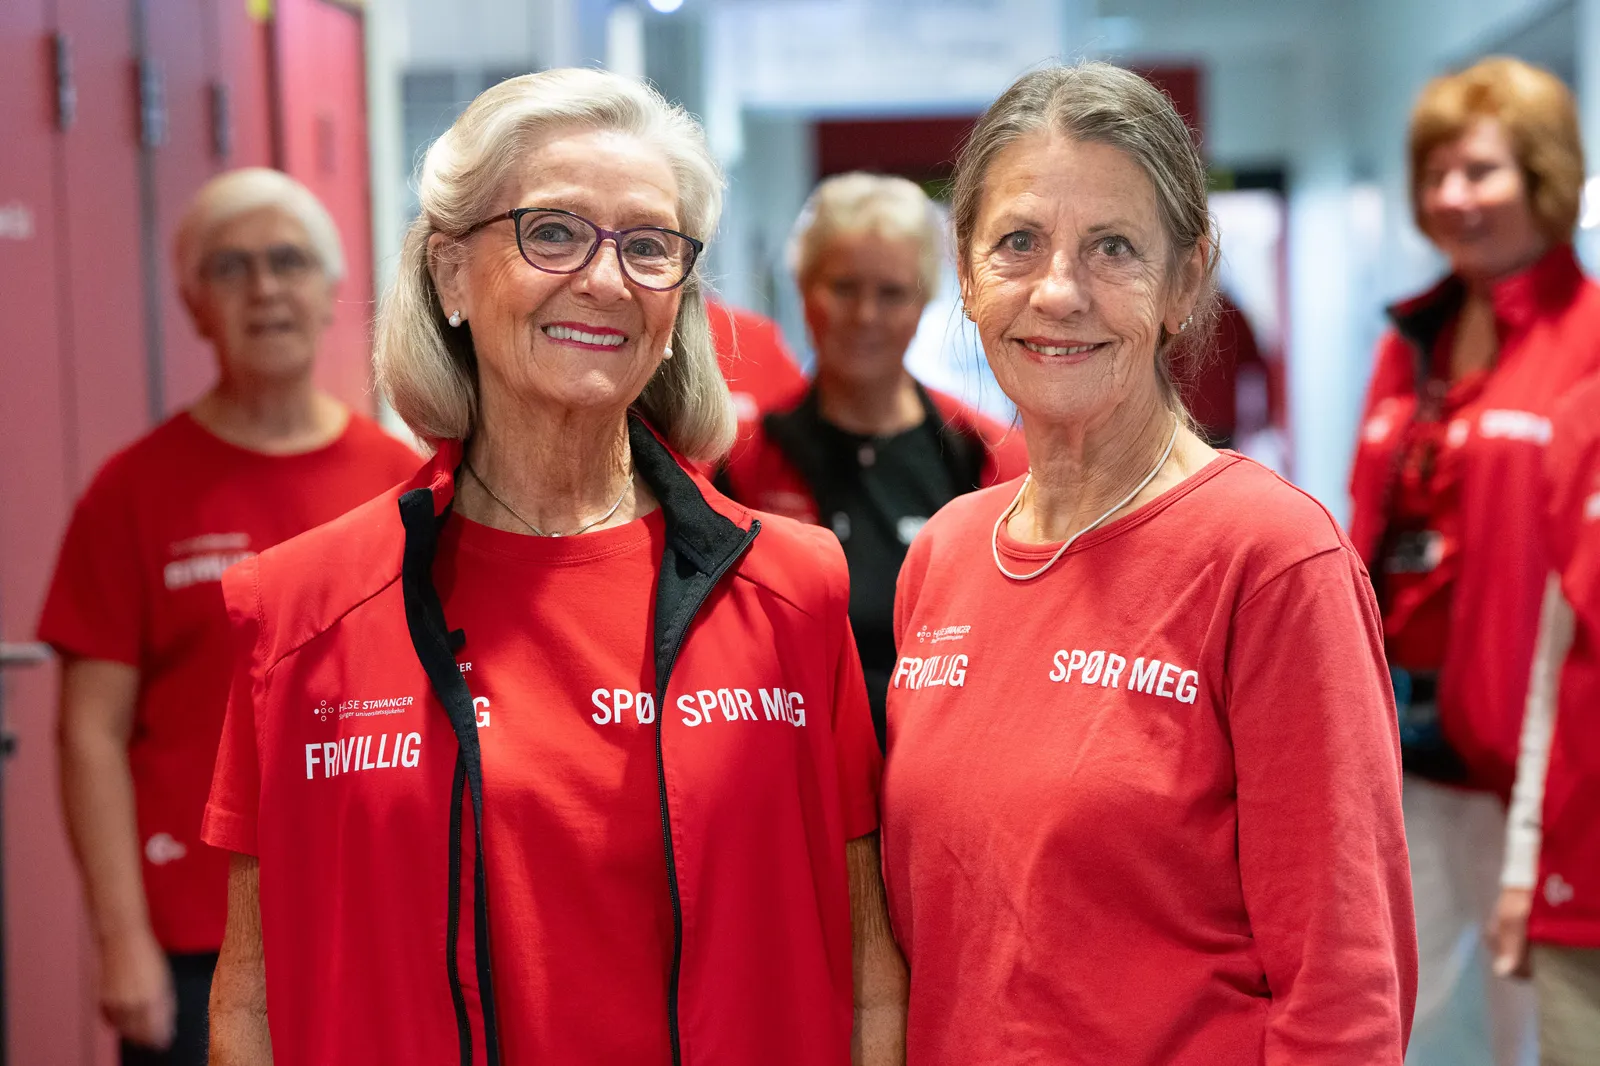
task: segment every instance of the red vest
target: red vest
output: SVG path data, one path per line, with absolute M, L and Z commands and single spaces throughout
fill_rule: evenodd
M 1446 655 L 1439 677 L 1438 706 L 1443 732 L 1467 765 L 1473 784 L 1508 795 L 1514 778 L 1520 727 L 1545 578 L 1550 566 L 1542 538 L 1541 464 L 1556 403 L 1571 386 L 1600 367 L 1600 287 L 1583 276 L 1569 246 L 1559 246 L 1523 273 L 1498 282 L 1491 291 L 1501 350 L 1489 380 L 1477 398 L 1456 412 L 1444 436 L 1451 453 L 1440 460 L 1460 464 L 1459 513 L 1452 518 L 1459 535 L 1459 576 L 1454 587 Z M 1453 321 L 1464 294 L 1459 279 L 1448 278 L 1429 292 L 1390 309 L 1396 327 L 1380 341 L 1352 472 L 1351 540 L 1373 571 L 1386 525 L 1398 444 L 1417 409 L 1417 397 L 1439 334 Z
M 450 508 L 461 445 L 450 442 L 408 485 L 227 572 L 224 590 L 245 660 L 236 676 L 227 731 L 205 826 L 209 842 L 258 856 L 270 1032 L 280 1062 L 384 1065 L 498 1064 L 495 1015 L 517 1005 L 495 1001 L 484 858 L 506 843 L 483 839 L 481 748 L 471 675 L 462 673 L 431 572 L 438 535 Z M 646 426 L 630 426 L 635 467 L 660 502 L 668 530 L 655 590 L 656 766 L 674 937 L 668 1001 L 637 1006 L 667 1012 L 674 1064 L 845 1066 L 853 1012 L 851 930 L 844 842 L 876 829 L 877 761 L 861 676 L 847 622 L 847 575 L 833 535 L 776 518 L 759 521 L 689 473 Z M 581 603 L 551 625 L 583 624 Z

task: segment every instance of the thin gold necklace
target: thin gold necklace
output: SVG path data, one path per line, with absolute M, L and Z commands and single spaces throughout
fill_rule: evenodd
M 579 535 L 608 520 L 616 513 L 632 485 L 633 475 L 631 469 L 624 484 L 622 492 L 612 506 L 602 515 L 570 533 L 552 533 L 543 531 L 523 516 L 501 497 L 478 473 L 469 461 L 462 460 L 465 468 L 493 499 L 497 503 L 537 536 L 555 538 Z
M 1098 518 L 1066 540 L 1047 562 L 1031 573 L 1019 574 L 1009 571 L 1002 561 L 998 548 L 998 534 L 1002 525 L 1016 511 L 1031 480 L 1031 468 L 1012 502 L 996 521 L 991 534 L 991 550 L 995 564 L 1004 577 L 1020 582 L 1036 579 L 1050 569 L 1079 538 L 1099 527 L 1130 502 L 1151 483 L 1165 465 L 1174 448 L 1180 424 L 1175 420 L 1171 437 L 1160 459 L 1140 483 L 1126 496 Z

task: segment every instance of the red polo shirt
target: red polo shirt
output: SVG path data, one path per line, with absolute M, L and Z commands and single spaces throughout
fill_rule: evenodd
M 411 475 L 421 460 L 367 418 L 354 414 L 338 439 L 323 448 L 295 455 L 271 456 L 228 444 L 181 412 L 105 464 L 75 509 L 39 625 L 39 636 L 64 655 L 125 663 L 139 669 L 139 689 L 129 750 L 146 895 L 154 932 L 165 949 L 176 952 L 216 951 L 222 942 L 226 910 L 227 855 L 200 842 L 200 826 L 226 707 L 231 654 L 219 577 L 228 566 L 341 514 Z
M 1546 574 L 1550 568 L 1542 532 L 1541 464 L 1556 404 L 1577 382 L 1600 369 L 1600 287 L 1582 275 L 1570 246 L 1559 246 L 1526 271 L 1495 284 L 1491 296 L 1500 339 L 1499 358 L 1486 380 L 1436 427 L 1440 468 L 1449 470 L 1450 491 L 1438 495 L 1433 521 L 1448 532 L 1453 555 L 1446 603 L 1434 601 L 1446 620 L 1440 655 L 1438 702 L 1442 729 L 1472 773 L 1473 784 L 1508 795 L 1514 778 L 1521 720 Z M 1413 432 L 1424 367 L 1459 306 L 1460 283 L 1449 278 L 1431 291 L 1390 310 L 1399 327 L 1380 342 L 1352 472 L 1351 541 L 1373 569 L 1393 510 L 1398 450 Z M 1395 600 L 1389 600 L 1387 626 L 1396 627 Z
M 296 1064 L 484 1062 L 492 1040 L 502 1062 L 846 1065 L 853 1007 L 846 841 L 875 830 L 879 761 L 846 614 L 847 580 L 839 546 L 826 531 L 751 515 L 690 474 L 642 424 L 634 423 L 633 462 L 663 508 L 622 528 L 541 541 L 446 518 L 461 446 L 450 442 L 410 484 L 230 572 L 225 587 L 242 654 L 204 832 L 213 845 L 259 856 L 269 1021 L 275 1055 Z
M 1361 563 L 1323 508 L 1252 461 L 1227 453 L 1134 513 L 1080 538 L 1044 576 L 1023 583 L 1001 576 L 991 557 L 991 531 L 1019 488 L 1015 482 L 956 498 L 930 521 L 913 544 L 900 576 L 897 627 L 901 657 L 889 689 L 889 743 L 883 790 L 883 854 L 894 929 L 911 967 L 908 1061 L 928 1066 L 1021 1062 L 1163 1066 L 1401 1066 L 1414 1005 L 1417 953 L 1401 808 L 1398 739 L 1375 605 Z M 1057 546 L 1021 545 L 1002 532 L 998 548 L 1010 571 L 1027 574 L 1047 562 Z
M 1530 939 L 1600 949 L 1600 376 L 1573 390 L 1556 412 L 1546 466 L 1548 543 L 1553 566 L 1560 576 L 1563 595 L 1574 610 L 1574 638 L 1559 677 L 1555 723 L 1544 795 L 1538 885 L 1529 922 Z

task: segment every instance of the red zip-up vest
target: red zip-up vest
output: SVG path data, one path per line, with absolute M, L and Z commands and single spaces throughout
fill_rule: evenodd
M 1570 245 L 1561 245 L 1521 273 L 1496 283 L 1491 294 L 1500 345 L 1497 361 L 1479 396 L 1454 414 L 1446 434 L 1448 451 L 1439 461 L 1459 464 L 1459 571 L 1452 597 L 1447 650 L 1438 685 L 1439 724 L 1470 772 L 1470 784 L 1508 795 L 1514 778 L 1521 720 L 1548 561 L 1542 538 L 1541 462 L 1550 437 L 1552 412 L 1566 390 L 1600 368 L 1600 287 L 1582 275 Z M 1377 570 L 1398 446 L 1417 408 L 1417 397 L 1441 332 L 1453 321 L 1462 300 L 1461 282 L 1452 276 L 1428 292 L 1389 309 L 1395 327 L 1380 343 L 1351 476 L 1353 511 L 1349 536 L 1370 570 Z
M 269 1022 L 276 1058 L 294 1064 L 382 1063 L 386 1066 L 499 1063 L 495 1016 L 517 1005 L 496 1002 L 487 931 L 494 915 L 483 866 L 504 843 L 482 838 L 482 758 L 470 677 L 457 666 L 454 635 L 431 577 L 436 544 L 451 504 L 461 444 L 449 441 L 409 484 L 229 571 L 223 585 L 242 653 L 204 833 L 213 845 L 258 856 Z M 655 589 L 656 767 L 674 942 L 667 1000 L 636 1006 L 667 1013 L 674 1064 L 840 1066 L 848 1063 L 853 1001 L 845 842 L 875 830 L 878 761 L 847 614 L 848 586 L 843 556 L 830 533 L 779 518 L 757 519 L 691 474 L 641 421 L 629 426 L 634 464 L 660 502 L 668 531 Z M 582 625 L 582 604 L 550 624 Z M 779 691 L 780 700 L 736 698 Z

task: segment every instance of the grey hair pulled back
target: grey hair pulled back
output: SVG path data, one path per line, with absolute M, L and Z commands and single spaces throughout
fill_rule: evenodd
M 1169 98 L 1142 76 L 1102 61 L 1037 69 L 1016 80 L 982 115 L 958 156 L 952 195 L 952 220 L 959 264 L 964 275 L 972 260 L 974 235 L 985 195 L 987 174 L 998 156 L 1020 138 L 1045 130 L 1079 141 L 1101 144 L 1123 151 L 1141 167 L 1155 189 L 1158 211 L 1169 245 L 1168 281 L 1175 280 L 1177 268 L 1198 247 L 1205 246 L 1202 284 L 1191 327 L 1179 333 L 1161 332 L 1156 351 L 1158 373 L 1169 405 L 1186 418 L 1175 380 L 1191 375 L 1206 355 L 1215 311 L 1219 238 L 1208 208 L 1206 169 L 1191 133 Z

